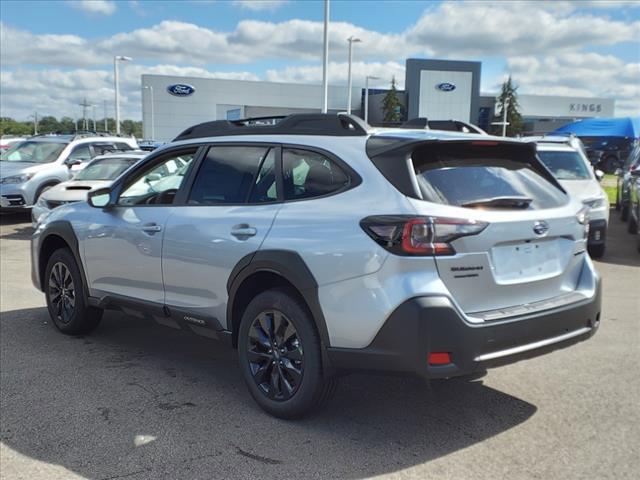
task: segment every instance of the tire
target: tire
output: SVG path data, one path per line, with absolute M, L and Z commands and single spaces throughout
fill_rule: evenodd
M 628 233 L 633 234 L 637 233 L 638 225 L 637 220 L 634 216 L 629 214 L 629 219 L 627 229 Z
M 610 156 L 603 160 L 603 169 L 605 173 L 610 174 L 614 173 L 618 165 L 619 161 L 617 157 L 613 156 Z
M 629 218 L 629 212 L 630 208 L 629 204 L 623 204 L 621 209 L 621 213 L 620 217 L 622 222 L 626 222 Z
M 276 417 L 286 419 L 300 418 L 319 408 L 329 399 L 335 388 L 335 379 L 324 377 L 322 364 L 321 341 L 310 312 L 302 300 L 290 290 L 278 288 L 261 293 L 250 302 L 242 316 L 238 337 L 239 361 L 243 377 L 252 397 L 264 411 Z
M 598 259 L 603 257 L 605 252 L 605 244 L 603 243 L 601 244 L 588 246 L 588 252 L 591 258 Z
M 79 268 L 71 251 L 66 248 L 55 250 L 48 261 L 44 279 L 45 293 L 49 314 L 56 328 L 64 334 L 73 335 L 87 334 L 94 330 L 99 324 L 103 314 L 103 310 L 87 305 L 86 300 L 85 290 Z
M 40 186 L 36 193 L 34 197 L 33 204 L 35 205 L 37 202 L 40 196 L 48 190 L 58 184 L 57 182 L 55 183 L 51 183 Z

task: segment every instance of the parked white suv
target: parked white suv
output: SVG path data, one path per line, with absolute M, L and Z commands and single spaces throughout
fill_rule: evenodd
M 198 125 L 183 132 L 174 142 L 155 151 L 116 180 L 110 188 L 89 192 L 88 203 L 73 203 L 56 208 L 39 225 L 32 239 L 32 279 L 45 294 L 52 323 L 65 334 L 81 334 L 95 329 L 105 308 L 122 309 L 238 347 L 241 371 L 252 397 L 270 414 L 289 418 L 303 415 L 328 398 L 338 372 L 356 370 L 413 373 L 426 378 L 445 378 L 473 374 L 492 366 L 513 362 L 587 339 L 597 330 L 600 319 L 600 280 L 586 251 L 587 208 L 571 198 L 537 158 L 534 144 L 475 134 L 418 130 L 375 131 L 355 117 L 344 115 L 301 114 L 288 116 L 275 125 L 252 125 L 250 121 L 218 121 Z M 180 174 L 166 172 L 166 166 L 178 160 L 185 165 Z
M 586 157 L 581 151 L 567 145 L 544 143 L 538 143 L 538 155 L 542 161 L 558 180 L 568 193 L 589 207 L 589 228 L 588 251 L 593 258 L 600 258 L 604 255 L 605 249 L 610 206 L 607 194 L 599 183 L 604 174 L 600 171 L 595 171 Z
M 84 163 L 101 154 L 112 151 L 136 150 L 138 148 L 135 138 L 116 137 L 80 134 L 82 135 L 40 135 L 12 144 L 9 149 L 0 155 L 0 210 L 5 211 L 19 211 L 34 205 L 42 193 L 57 184 L 70 179 L 75 171 L 81 168 Z

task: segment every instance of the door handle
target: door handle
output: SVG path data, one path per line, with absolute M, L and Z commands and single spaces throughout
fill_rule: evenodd
M 247 224 L 241 224 L 234 226 L 231 230 L 231 235 L 235 237 L 240 240 L 245 240 L 256 235 L 257 233 L 257 229 Z
M 142 230 L 146 233 L 153 234 L 161 231 L 162 230 L 162 226 L 155 223 L 150 223 L 142 226 Z

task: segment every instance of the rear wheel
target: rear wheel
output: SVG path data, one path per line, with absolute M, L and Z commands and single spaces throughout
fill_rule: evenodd
M 625 222 L 629 219 L 629 215 L 630 207 L 628 203 L 623 203 L 621 209 L 621 219 L 624 223 Z
M 638 223 L 637 218 L 633 215 L 629 215 L 629 220 L 627 229 L 628 233 L 635 234 L 637 231 L 638 227 Z
M 63 333 L 73 335 L 89 333 L 97 327 L 101 319 L 103 311 L 98 308 L 87 306 L 84 288 L 79 268 L 71 251 L 65 248 L 57 250 L 50 256 L 45 272 L 44 283 L 47 305 L 50 316 L 55 326 Z
M 239 360 L 244 379 L 253 398 L 267 413 L 282 418 L 298 418 L 307 414 L 317 408 L 328 399 L 334 388 L 335 380 L 323 378 L 321 343 L 310 313 L 301 300 L 292 292 L 286 289 L 273 289 L 256 296 L 250 303 L 244 313 L 240 325 L 238 339 Z

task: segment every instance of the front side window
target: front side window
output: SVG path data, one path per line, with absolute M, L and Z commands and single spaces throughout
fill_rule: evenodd
M 260 167 L 269 153 L 269 147 L 237 146 L 211 146 L 197 174 L 188 199 L 190 205 L 241 204 L 246 202 L 250 191 L 256 180 Z M 270 185 L 265 191 L 256 191 L 256 197 L 259 201 L 269 197 Z M 269 182 L 266 176 L 261 188 Z
M 77 174 L 73 179 L 86 181 L 91 180 L 114 180 L 122 173 L 131 166 L 138 160 L 134 158 L 109 158 L 107 159 L 101 159 L 93 161 Z
M 0 157 L 0 161 L 8 161 L 34 163 L 48 163 L 56 161 L 61 153 L 67 145 L 67 143 L 61 142 L 25 141 L 16 143 L 3 153 Z
M 89 160 L 92 158 L 90 150 L 88 144 L 86 145 L 81 145 L 75 148 L 69 156 L 67 161 L 80 161 L 80 162 Z
M 538 151 L 538 155 L 542 161 L 558 180 L 587 180 L 592 178 L 588 167 L 578 152 L 560 151 Z
M 138 173 L 131 183 L 122 192 L 118 201 L 118 205 L 135 205 L 154 204 L 167 205 L 172 203 L 183 181 L 197 149 L 166 156 L 159 163 L 155 162 L 143 171 Z
M 350 179 L 340 167 L 323 155 L 315 152 L 298 149 L 284 149 L 283 154 L 283 179 L 285 200 L 292 200 L 310 198 L 326 195 L 344 189 L 350 185 Z

